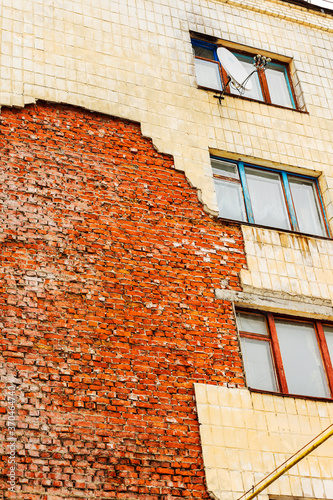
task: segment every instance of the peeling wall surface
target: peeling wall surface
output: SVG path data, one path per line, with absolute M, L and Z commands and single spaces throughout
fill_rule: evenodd
M 0 1 L 0 173 L 1 385 L 5 390 L 9 375 L 20 390 L 18 401 L 17 452 L 20 500 L 109 499 L 142 500 L 209 499 L 235 500 L 250 485 L 332 420 L 333 382 L 327 384 L 330 399 L 319 401 L 275 394 L 253 394 L 248 387 L 235 316 L 236 307 L 277 314 L 295 321 L 312 318 L 333 325 L 333 106 L 333 10 L 284 0 L 4 0 Z M 220 218 L 211 160 L 211 154 L 231 161 L 285 171 L 284 182 L 292 174 L 315 177 L 327 221 L 327 236 L 316 236 L 254 224 Z M 191 35 L 288 63 L 297 106 L 293 109 L 229 94 L 219 103 L 214 91 L 198 87 Z M 267 500 L 269 495 L 332 500 L 332 455 L 327 445 L 261 496 Z M 0 495 L 11 499 L 4 477 L 0 475 Z M 326 345 L 324 378 L 333 373 Z M 8 414 L 6 392 L 2 394 L 0 413 Z M 284 194 L 292 220 L 291 192 Z
M 264 394 L 251 393 L 246 389 L 235 389 L 195 383 L 195 389 L 208 491 L 218 500 L 236 500 L 308 443 L 331 424 L 333 417 L 333 404 Z M 333 495 L 333 474 L 332 443 L 327 441 L 274 482 L 257 497 L 262 500 L 267 500 L 272 497 L 294 497 L 331 499 Z
M 318 174 L 328 220 L 333 218 L 332 199 L 333 130 L 332 125 L 333 94 L 332 61 L 333 17 L 326 13 L 274 0 L 166 1 L 127 0 L 123 1 L 68 0 L 40 1 L 5 0 L 0 6 L 1 28 L 1 82 L 0 105 L 22 106 L 40 99 L 72 104 L 139 122 L 144 135 L 150 137 L 159 151 L 173 155 L 176 168 L 185 172 L 189 182 L 196 188 L 206 210 L 217 215 L 217 204 L 209 157 L 209 150 L 219 151 L 221 155 L 231 153 L 255 163 L 261 161 L 296 171 L 305 169 Z M 219 106 L 213 94 L 197 88 L 192 47 L 190 41 L 190 30 L 254 48 L 258 51 L 268 51 L 292 60 L 292 77 L 299 105 L 304 113 L 229 96 Z M 332 298 L 332 276 L 321 276 L 315 285 L 311 272 L 298 273 L 291 267 L 302 263 L 286 259 L 284 245 L 274 242 L 275 247 L 267 246 L 268 253 L 276 249 L 278 268 L 284 268 L 279 280 L 275 267 L 263 271 L 259 256 L 253 254 L 253 244 L 258 250 L 256 234 L 247 229 L 245 237 L 249 256 L 249 272 L 243 275 L 244 284 L 316 297 L 320 295 Z M 323 273 L 326 268 L 316 264 L 317 273 Z M 300 250 L 297 245 L 293 249 L 296 253 Z

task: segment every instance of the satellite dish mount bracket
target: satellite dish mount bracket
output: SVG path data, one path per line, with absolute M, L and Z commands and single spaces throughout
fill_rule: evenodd
M 217 98 L 220 105 L 222 104 L 222 101 L 224 98 L 225 93 L 228 86 L 232 79 L 228 74 L 227 80 L 219 94 L 215 95 L 214 94 L 214 98 Z

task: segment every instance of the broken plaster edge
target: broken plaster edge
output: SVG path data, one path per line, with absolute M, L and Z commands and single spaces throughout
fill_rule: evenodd
M 101 113 L 109 117 L 113 117 L 138 123 L 143 136 L 152 141 L 154 147 L 158 153 L 168 155 L 172 157 L 174 168 L 183 173 L 190 187 L 196 190 L 198 199 L 203 208 L 204 212 L 216 218 L 219 213 L 216 201 L 212 201 L 211 198 L 214 194 L 213 191 L 208 190 L 201 182 L 193 182 L 190 177 L 190 171 L 182 163 L 182 157 L 177 156 L 173 148 L 168 146 L 165 142 L 155 136 L 151 128 L 150 123 L 144 120 L 142 116 L 135 118 L 127 113 L 120 113 L 112 110 L 111 103 L 106 103 L 110 106 L 106 105 L 102 108 L 93 102 L 88 104 L 82 101 L 78 102 L 69 98 L 58 99 L 54 96 L 24 94 L 20 96 L 20 103 L 0 103 L 0 115 L 2 107 L 10 108 L 17 107 L 23 108 L 28 105 L 35 104 L 41 101 L 78 107 L 91 112 Z M 209 152 L 207 148 L 208 157 Z

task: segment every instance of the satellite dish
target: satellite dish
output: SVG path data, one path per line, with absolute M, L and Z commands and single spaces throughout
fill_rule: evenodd
M 217 50 L 217 55 L 220 62 L 236 88 L 248 91 L 252 91 L 252 84 L 249 78 L 252 75 L 249 75 L 241 63 L 230 51 L 220 46 Z

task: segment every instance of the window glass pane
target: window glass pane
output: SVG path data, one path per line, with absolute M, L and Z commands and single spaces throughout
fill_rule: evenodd
M 276 319 L 275 323 L 282 357 L 283 365 L 287 381 L 289 392 L 293 394 L 308 396 L 325 397 L 330 396 L 314 327 L 313 325 L 304 323 L 291 323 Z
M 268 335 L 266 320 L 265 316 L 257 314 L 250 314 L 241 312 L 237 312 L 236 314 L 238 329 L 245 332 L 254 333 L 264 335 Z
M 251 76 L 250 80 L 252 84 L 252 88 L 251 91 L 245 91 L 242 95 L 248 98 L 252 98 L 258 100 L 263 101 L 263 97 L 257 73 L 255 73 Z M 234 54 L 241 63 L 249 75 L 255 70 L 252 59 L 248 57 L 235 53 Z M 230 89 L 230 93 L 240 95 L 240 93 L 237 89 L 236 90 L 231 83 L 229 87 Z
M 280 105 L 288 107 L 293 107 L 293 106 L 286 78 L 285 69 L 283 66 L 274 65 L 266 68 L 265 72 L 269 90 L 271 101 L 274 104 Z
M 207 59 L 214 60 L 214 54 L 213 50 L 208 49 L 203 47 L 198 47 L 200 46 L 193 45 L 195 56 L 200 57 Z
M 240 221 L 246 221 L 246 218 L 244 202 L 241 185 L 238 183 L 230 181 L 225 181 L 221 179 L 214 178 L 214 180 L 220 217 L 227 218 Z
M 298 178 L 289 177 L 289 182 L 299 227 L 301 232 L 317 235 L 326 235 L 322 215 L 319 204 L 319 202 L 314 182 L 309 180 Z
M 196 76 L 198 85 L 209 88 L 218 90 L 222 90 L 221 80 L 220 77 L 218 62 L 208 61 L 196 58 L 195 61 Z
M 262 390 L 273 391 L 277 391 L 277 387 L 270 348 L 270 344 L 268 341 L 264 341 L 242 337 L 241 338 L 241 345 L 247 381 L 249 387 Z
M 324 327 L 324 330 L 327 344 L 331 360 L 333 366 L 333 328 L 331 327 Z
M 279 174 L 271 172 L 265 172 L 250 168 L 245 168 L 245 169 L 255 223 L 283 229 L 290 229 L 290 225 Z
M 211 159 L 211 163 L 214 175 L 215 174 L 221 175 L 232 178 L 239 179 L 238 169 L 236 164 L 231 163 L 224 161 L 213 159 Z

